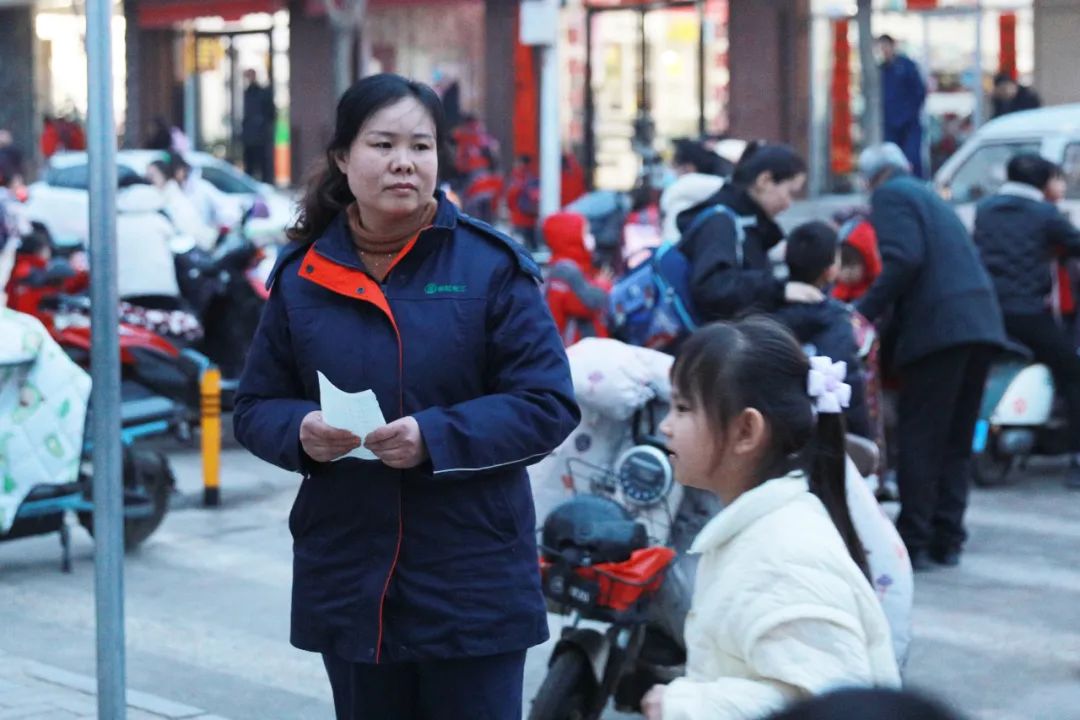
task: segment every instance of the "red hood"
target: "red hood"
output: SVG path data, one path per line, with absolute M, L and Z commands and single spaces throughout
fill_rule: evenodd
M 587 221 L 583 215 L 569 212 L 560 212 L 550 216 L 543 222 L 542 229 L 544 239 L 551 251 L 551 263 L 563 260 L 572 260 L 588 275 L 592 275 L 592 259 L 591 254 L 584 244 L 584 237 Z

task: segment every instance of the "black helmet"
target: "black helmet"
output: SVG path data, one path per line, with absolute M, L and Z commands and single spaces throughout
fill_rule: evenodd
M 549 560 L 555 552 L 576 563 L 587 557 L 591 563 L 621 562 L 628 559 L 633 551 L 648 546 L 647 530 L 642 524 L 635 522 L 627 510 L 611 499 L 592 495 L 580 495 L 557 506 L 543 522 L 542 541 L 544 556 Z

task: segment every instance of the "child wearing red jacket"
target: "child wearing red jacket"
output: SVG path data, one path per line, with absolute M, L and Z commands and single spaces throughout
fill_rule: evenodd
M 833 296 L 843 302 L 851 303 L 863 296 L 882 271 L 882 262 L 879 253 L 875 231 L 868 218 L 861 215 L 856 215 L 841 227 L 839 234 L 841 241 L 841 271 L 832 292 Z
M 549 216 L 543 223 L 542 230 L 544 238 L 551 251 L 551 263 L 545 293 L 548 304 L 563 339 L 564 345 L 569 346 L 586 337 L 608 337 L 605 315 L 611 284 L 611 278 L 596 271 L 593 266 L 587 219 L 582 214 L 562 212 Z

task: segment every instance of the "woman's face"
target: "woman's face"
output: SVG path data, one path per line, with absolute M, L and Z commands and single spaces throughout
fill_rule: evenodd
M 347 152 L 337 158 L 338 167 L 347 178 L 349 188 L 356 199 L 363 218 L 369 221 L 390 221 L 413 214 L 434 195 L 438 173 L 438 165 L 435 124 L 429 112 L 418 100 L 410 96 L 402 99 L 374 113 L 361 128 Z
M 1044 194 L 1047 200 L 1052 203 L 1057 203 L 1061 201 L 1065 198 L 1067 187 L 1066 179 L 1059 175 L 1051 178 L 1044 190 Z
M 800 193 L 806 181 L 806 174 L 802 173 L 780 182 L 775 182 L 770 171 L 760 174 L 748 192 L 769 217 L 774 217 L 782 213 L 792 205 L 794 196 Z
M 166 175 L 156 166 L 152 165 L 147 168 L 146 175 L 151 184 L 158 188 L 162 188 L 165 186 L 167 179 Z

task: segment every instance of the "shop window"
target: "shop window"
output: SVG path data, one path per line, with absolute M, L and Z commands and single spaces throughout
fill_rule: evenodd
M 1071 143 L 1066 147 L 1062 165 L 1067 184 L 1066 197 L 1070 199 L 1080 199 L 1080 143 Z
M 1006 182 L 1006 167 L 1009 160 L 1016 154 L 1028 152 L 1039 152 L 1041 145 L 1040 141 L 1028 141 L 988 145 L 977 149 L 958 169 L 949 183 L 952 201 L 958 203 L 974 202 L 993 194 Z

